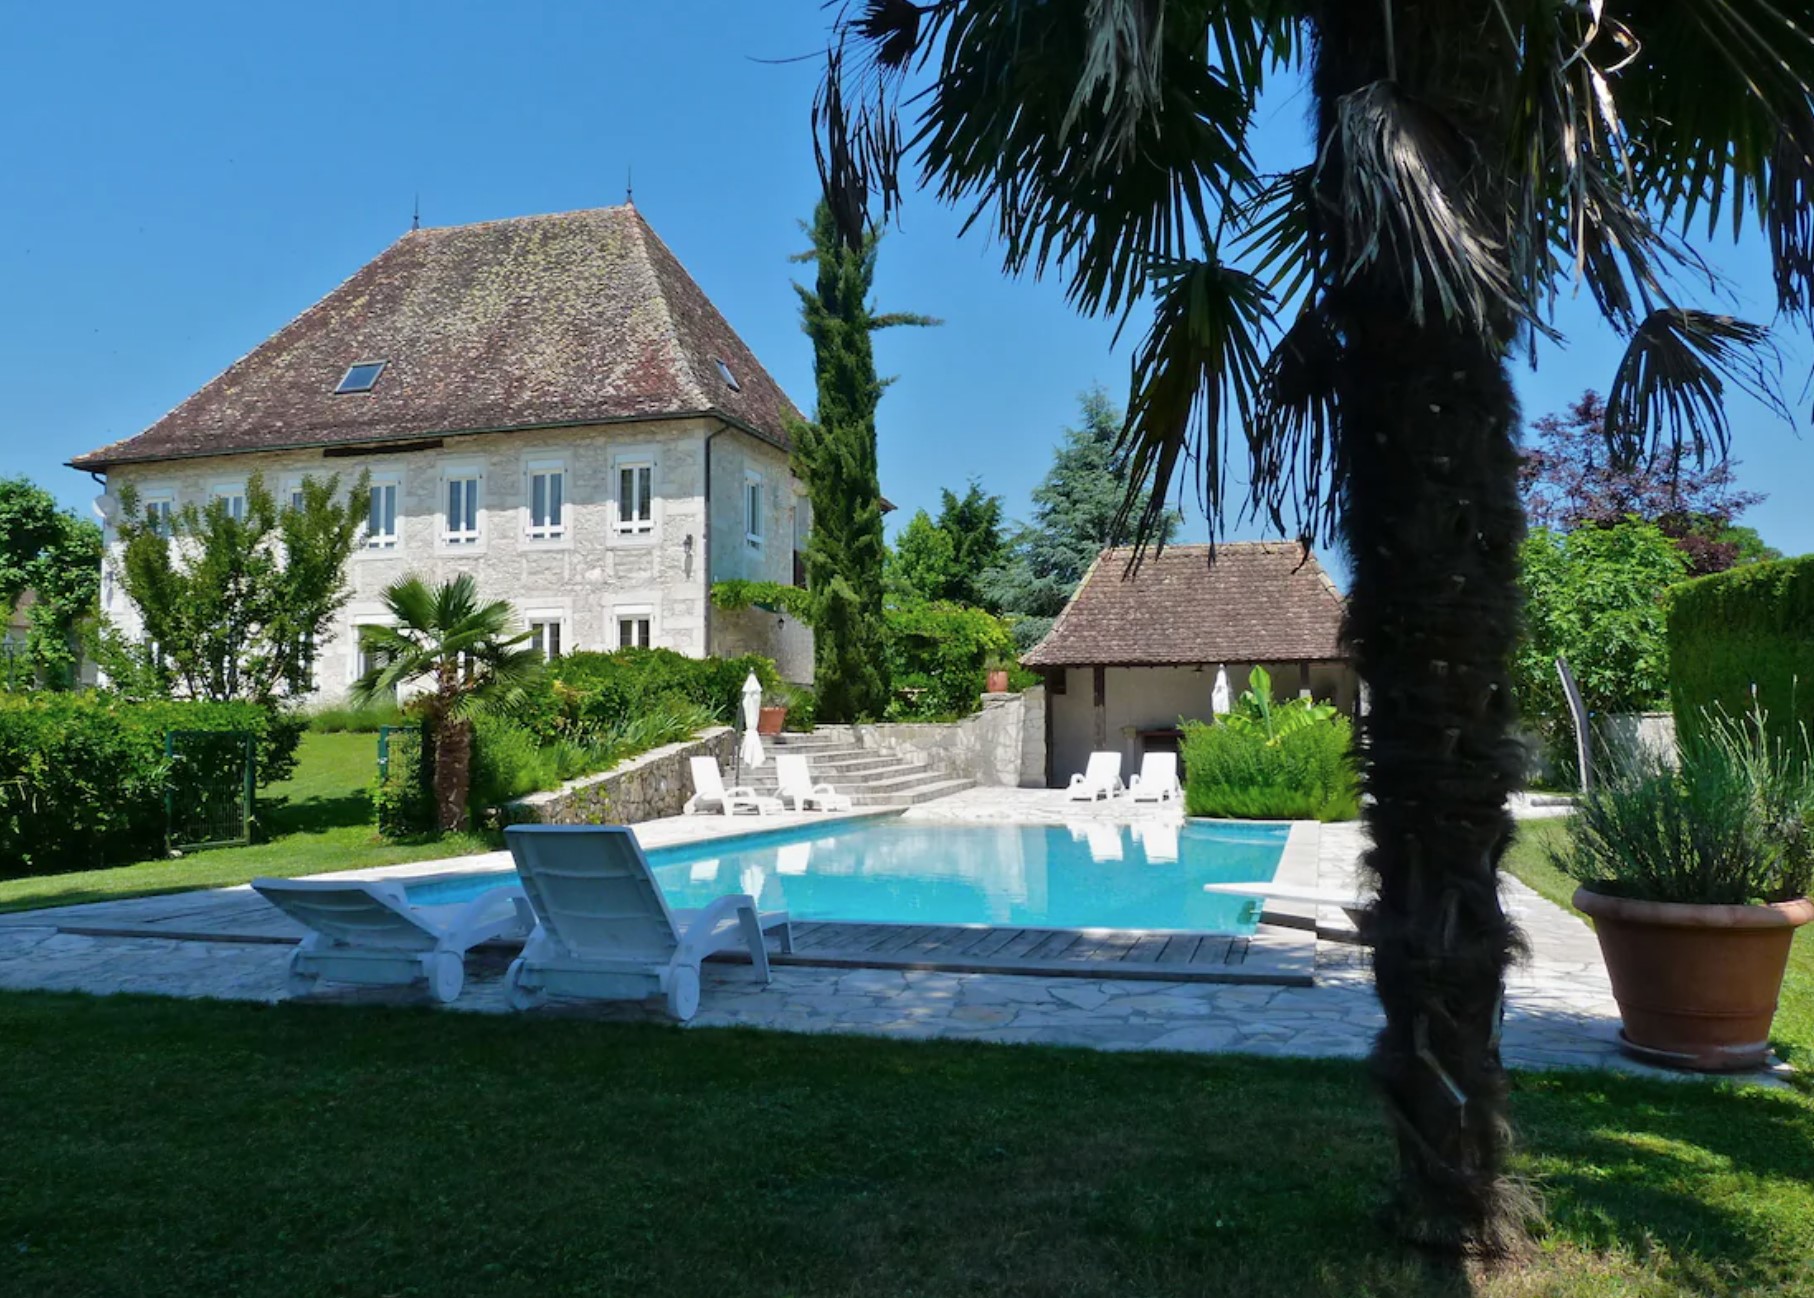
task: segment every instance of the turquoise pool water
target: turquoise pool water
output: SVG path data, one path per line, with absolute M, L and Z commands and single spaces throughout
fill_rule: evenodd
M 655 850 L 649 860 L 671 907 L 699 907 L 728 892 L 755 893 L 764 909 L 787 909 L 793 919 L 1075 928 L 1174 929 L 1250 934 L 1258 924 L 1259 900 L 1204 892 L 1204 882 L 1270 881 L 1277 867 L 1289 830 L 1287 826 L 1195 823 L 1167 826 L 1088 824 L 1061 826 L 936 824 L 873 820 L 811 826 Z M 511 877 L 493 874 L 429 882 L 407 888 L 416 904 L 455 903 Z

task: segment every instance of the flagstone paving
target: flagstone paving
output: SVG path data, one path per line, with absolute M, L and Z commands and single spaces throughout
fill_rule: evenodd
M 1363 947 L 1318 940 L 1313 987 L 1255 986 L 1121 978 L 1039 977 L 904 970 L 777 967 L 770 985 L 758 984 L 747 964 L 708 964 L 697 1027 L 747 1026 L 778 1030 L 1079 1046 L 1108 1050 L 1234 1051 L 1274 1056 L 1363 1057 L 1382 1022 Z M 8 916 L 0 926 L 0 989 L 119 992 L 264 1001 L 284 1000 L 286 947 L 271 944 L 82 936 L 58 931 L 54 911 Z M 1596 944 L 1585 923 L 1507 877 L 1504 899 L 1528 937 L 1532 955 L 1509 978 L 1503 1049 L 1512 1067 L 1596 1066 L 1674 1077 L 1624 1058 L 1617 1050 L 1617 1015 Z M 980 818 L 989 804 L 998 823 L 1059 813 L 1048 791 L 974 790 L 951 800 L 961 818 Z M 505 1013 L 502 980 L 508 956 L 478 951 L 468 961 L 467 990 L 447 1012 Z M 1318 867 L 1323 885 L 1353 889 L 1364 836 L 1356 824 L 1322 828 Z M 616 1020 L 662 1019 L 658 1005 L 549 1007 L 536 1013 Z M 343 1003 L 420 1003 L 410 992 L 347 989 L 323 991 L 314 1000 Z M 1096 805 L 1092 817 L 1151 813 Z M 935 818 L 936 802 L 911 812 L 915 819 Z

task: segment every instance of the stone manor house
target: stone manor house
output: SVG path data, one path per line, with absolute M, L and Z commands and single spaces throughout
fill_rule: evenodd
M 633 206 L 414 230 L 141 434 L 75 458 L 70 465 L 105 477 L 98 508 L 111 537 L 122 485 L 136 486 L 141 509 L 160 513 L 217 498 L 243 509 L 246 479 L 255 472 L 283 502 L 310 476 L 370 474 L 368 527 L 348 569 L 353 598 L 316 656 L 313 699 L 333 700 L 360 674 L 356 626 L 383 620 L 382 588 L 407 572 L 435 582 L 470 571 L 484 597 L 509 599 L 545 654 L 658 645 L 696 656 L 759 652 L 775 658 L 785 679 L 811 680 L 813 644 L 805 626 L 758 608 L 725 613 L 710 606 L 709 584 L 726 579 L 798 583 L 809 520 L 803 486 L 790 471 L 789 427 L 797 410 Z M 136 612 L 104 569 L 103 610 L 126 631 L 135 630 Z

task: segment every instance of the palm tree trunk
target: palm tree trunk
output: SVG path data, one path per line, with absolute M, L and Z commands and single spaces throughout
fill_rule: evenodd
M 433 761 L 433 777 L 437 827 L 442 832 L 468 828 L 468 794 L 472 740 L 472 724 L 464 718 L 443 715 L 436 728 Z
M 1520 626 L 1516 557 L 1524 526 L 1516 486 L 1517 405 L 1507 371 L 1510 319 L 1486 331 L 1445 322 L 1436 303 L 1426 300 L 1420 325 L 1400 266 L 1379 264 L 1331 293 L 1328 304 L 1344 341 L 1339 452 L 1345 537 L 1353 566 L 1348 633 L 1372 706 L 1362 725 L 1371 845 L 1365 863 L 1380 891 L 1370 926 L 1376 987 L 1387 1021 L 1375 1044 L 1372 1066 L 1398 1138 L 1397 1225 L 1417 1242 L 1444 1249 L 1503 1247 L 1521 1227 L 1524 1204 L 1505 1177 L 1510 1131 L 1499 1041 L 1504 975 L 1520 939 L 1499 905 L 1497 870 L 1514 828 L 1504 804 L 1523 774 L 1507 668 Z M 1488 158 L 1497 156 L 1503 69 L 1514 66 L 1477 7 L 1392 0 L 1396 44 L 1388 57 L 1380 4 L 1329 3 L 1320 17 L 1316 87 L 1324 139 L 1329 139 L 1338 97 L 1396 73 L 1401 88 L 1435 106 Z M 1480 197 L 1487 212 L 1504 201 L 1489 178 Z M 1340 184 L 1335 166 L 1318 183 Z

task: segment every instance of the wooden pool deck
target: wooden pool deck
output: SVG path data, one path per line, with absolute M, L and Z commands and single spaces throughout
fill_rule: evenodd
M 775 963 L 828 967 L 910 969 L 1092 978 L 1309 985 L 1314 964 L 1314 934 L 1264 925 L 1253 936 L 1101 929 L 1069 929 L 979 925 L 929 925 L 800 921 L 793 924 L 793 952 L 770 951 Z M 61 932 L 88 937 L 149 938 L 188 942 L 293 945 L 305 934 L 300 926 L 244 886 L 0 915 L 0 926 L 56 927 Z

